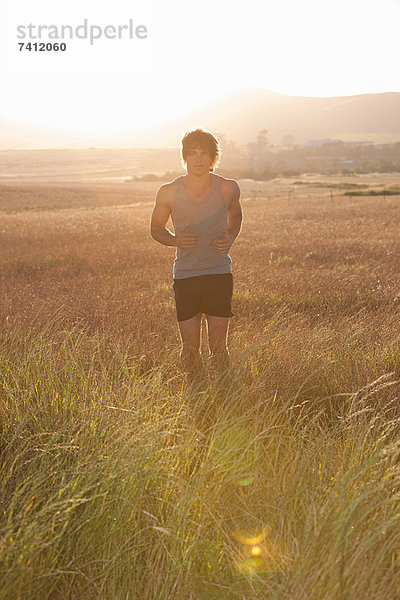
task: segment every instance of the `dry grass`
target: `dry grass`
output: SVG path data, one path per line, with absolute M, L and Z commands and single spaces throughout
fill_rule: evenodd
M 235 283 L 230 345 L 233 368 L 226 380 L 212 381 L 201 395 L 185 389 L 177 360 L 178 341 L 171 281 L 173 251 L 149 239 L 150 198 L 158 184 L 90 186 L 0 186 L 1 228 L 0 321 L 2 504 L 0 567 L 4 582 L 0 598 L 32 599 L 199 599 L 246 598 L 350 600 L 370 597 L 393 600 L 399 595 L 398 385 L 400 358 L 400 198 L 348 198 L 314 187 L 298 190 L 288 181 L 266 184 L 242 183 L 245 221 L 241 235 L 232 249 Z
M 281 346 L 287 360 L 314 347 L 323 360 L 337 351 L 339 338 L 368 347 L 376 360 L 376 349 L 388 347 L 399 339 L 398 316 L 400 293 L 400 242 L 399 238 L 400 210 L 398 197 L 372 198 L 321 197 L 319 189 L 301 190 L 289 199 L 282 183 L 276 192 L 276 185 L 264 186 L 264 197 L 252 198 L 252 189 L 244 183 L 244 229 L 232 250 L 235 277 L 234 318 L 231 325 L 232 351 L 240 352 L 249 340 L 263 339 L 263 330 L 275 317 L 277 310 L 284 311 L 286 324 L 278 335 L 288 337 Z M 174 250 L 154 243 L 147 232 L 152 206 L 150 198 L 159 185 L 152 183 L 145 192 L 142 184 L 78 188 L 30 188 L 30 206 L 37 204 L 40 210 L 14 210 L 22 208 L 14 199 L 28 195 L 26 186 L 1 193 L 3 207 L 8 202 L 2 217 L 1 287 L 4 291 L 1 299 L 0 312 L 3 324 L 15 321 L 29 328 L 33 322 L 44 323 L 62 307 L 64 325 L 80 323 L 91 331 L 102 330 L 115 339 L 129 339 L 134 353 L 149 356 L 157 364 L 163 348 L 167 352 L 176 347 L 177 337 L 171 279 Z M 53 210 L 57 199 L 59 211 Z

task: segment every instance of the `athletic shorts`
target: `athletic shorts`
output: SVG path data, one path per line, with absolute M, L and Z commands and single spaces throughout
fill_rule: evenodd
M 184 321 L 195 316 L 197 313 L 204 313 L 213 316 L 228 317 L 232 317 L 231 304 L 233 288 L 233 280 L 232 273 L 226 273 L 224 274 L 217 274 L 205 275 L 173 280 L 173 286 L 175 297 L 177 316 L 178 321 Z

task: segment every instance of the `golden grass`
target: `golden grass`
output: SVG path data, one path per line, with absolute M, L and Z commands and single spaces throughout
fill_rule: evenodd
M 337 352 L 337 336 L 351 340 L 357 335 L 360 343 L 383 348 L 398 338 L 397 316 L 400 295 L 399 262 L 399 200 L 395 197 L 350 199 L 336 194 L 333 200 L 321 198 L 318 190 L 300 191 L 292 199 L 270 187 L 267 196 L 252 199 L 251 190 L 245 189 L 243 230 L 232 250 L 235 279 L 234 318 L 231 323 L 232 351 L 239 350 L 251 340 L 263 339 L 263 329 L 274 319 L 277 309 L 285 311 L 289 323 L 279 334 L 289 337 L 282 346 L 289 357 L 304 351 L 308 344 L 321 346 L 321 356 Z M 45 191 L 31 187 L 30 201 L 33 206 L 37 200 L 40 210 L 21 210 L 2 214 L 1 286 L 4 291 L 0 301 L 0 314 L 4 324 L 15 320 L 29 328 L 33 322 L 43 323 L 63 306 L 64 324 L 79 323 L 93 332 L 100 328 L 116 339 L 129 338 L 134 352 L 151 357 L 157 363 L 163 349 L 167 353 L 176 347 L 177 336 L 171 279 L 174 250 L 154 243 L 147 232 L 152 206 L 149 196 L 123 185 L 88 188 L 66 187 L 63 193 L 56 187 L 53 195 L 59 196 L 61 210 L 44 210 L 47 202 L 53 209 L 52 186 Z M 15 209 L 16 188 L 7 209 Z M 88 207 L 89 196 L 92 210 L 80 210 Z M 288 342 L 294 351 L 286 352 Z M 20 197 L 28 193 L 24 186 Z M 153 193 L 158 184 L 151 184 Z
M 173 250 L 152 242 L 148 230 L 154 184 L 147 196 L 130 184 L 87 187 L 18 186 L 0 187 L 1 208 L 0 387 L 1 514 L 0 537 L 1 599 L 184 599 L 321 599 L 397 598 L 399 594 L 399 526 L 398 413 L 400 361 L 399 199 L 331 197 L 317 188 L 296 190 L 288 181 L 265 184 L 243 183 L 244 226 L 232 250 L 235 286 L 230 336 L 232 368 L 225 378 L 210 381 L 202 393 L 185 388 L 178 361 L 178 339 L 171 281 Z

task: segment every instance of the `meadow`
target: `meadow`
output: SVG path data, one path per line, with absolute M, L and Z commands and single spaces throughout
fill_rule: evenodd
M 157 183 L 61 183 L 3 182 L 0 187 L 0 600 L 394 600 L 400 597 L 400 196 L 344 196 L 343 182 L 381 186 L 399 185 L 400 175 L 370 175 L 341 178 L 318 176 L 264 182 L 240 181 L 245 223 L 231 251 L 234 274 L 233 316 L 229 330 L 230 370 L 218 377 L 209 367 L 205 340 L 201 351 L 210 376 L 204 389 L 188 387 L 179 364 L 179 342 L 172 288 L 173 250 L 151 240 L 148 227 Z

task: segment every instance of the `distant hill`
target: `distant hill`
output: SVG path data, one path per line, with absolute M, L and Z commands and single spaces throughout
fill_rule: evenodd
M 400 92 L 327 98 L 300 97 L 283 95 L 260 89 L 249 89 L 231 96 L 199 113 L 172 124 L 161 132 L 154 132 L 153 143 L 162 138 L 175 143 L 185 129 L 194 125 L 201 125 L 213 131 L 219 132 L 239 143 L 246 143 L 255 139 L 260 129 L 267 129 L 270 141 L 278 145 L 284 135 L 293 135 L 295 143 L 302 144 L 311 139 L 337 138 L 346 141 L 373 141 L 377 143 L 388 143 L 400 140 Z
M 82 133 L 40 129 L 0 118 L 0 149 L 70 148 L 105 147 L 176 147 L 183 131 L 190 127 L 201 126 L 222 134 L 240 144 L 253 141 L 261 129 L 267 129 L 270 141 L 278 145 L 284 135 L 292 135 L 296 144 L 302 144 L 311 139 L 335 138 L 345 141 L 372 141 L 378 143 L 388 143 L 400 140 L 400 92 L 395 92 L 326 98 L 314 98 L 283 95 L 257 88 L 240 91 L 200 111 L 145 133 L 130 129 L 110 135 L 89 137 Z
M 400 140 L 400 93 L 388 93 L 326 98 L 312 98 L 280 95 L 263 90 L 249 90 L 221 106 L 222 118 L 219 122 L 219 130 L 225 132 L 232 131 L 231 136 L 238 141 L 253 139 L 261 128 L 267 129 L 271 140 L 275 144 L 279 143 L 284 135 L 292 135 L 296 143 L 302 144 L 311 139 L 335 138 L 345 141 L 360 141 L 391 142 Z

